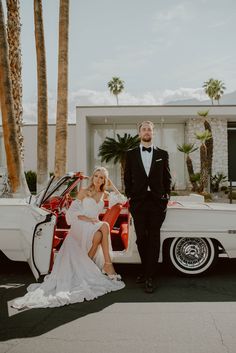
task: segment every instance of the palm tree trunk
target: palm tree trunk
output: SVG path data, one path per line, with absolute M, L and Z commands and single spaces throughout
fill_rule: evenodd
M 4 19 L 2 0 L 0 0 L 0 98 L 2 117 L 2 121 L 4 141 L 7 162 L 8 176 L 12 192 L 14 197 L 21 197 L 29 194 L 29 190 L 26 181 L 23 168 L 23 164 L 20 156 L 17 139 L 17 132 L 15 120 L 11 80 L 7 38 Z
M 212 170 L 213 154 L 213 147 L 214 143 L 213 142 L 212 131 L 210 123 L 206 120 L 204 120 L 204 124 L 205 130 L 208 130 L 211 134 L 211 138 L 207 140 L 206 141 L 205 143 L 207 151 L 208 168 L 208 172 L 211 179 L 212 174 Z
M 200 148 L 201 169 L 200 176 L 200 192 L 207 191 L 208 181 L 208 166 L 207 149 L 205 143 L 202 143 L 201 147 Z
M 117 105 L 119 105 L 118 94 L 114 95 L 116 96 Z
M 7 8 L 7 28 L 9 51 L 10 77 L 11 77 L 13 99 L 13 103 L 15 118 L 17 138 L 19 146 L 21 158 L 24 159 L 23 136 L 22 132 L 23 120 L 22 93 L 22 74 L 21 53 L 20 36 L 21 32 L 20 15 L 20 9 L 19 0 L 6 0 Z
M 189 155 L 187 155 L 186 162 L 188 172 L 189 176 L 189 179 L 192 185 L 192 191 L 197 191 L 197 183 L 195 181 L 191 180 L 191 176 L 194 175 L 194 171 L 192 161 Z
M 55 156 L 55 169 L 54 171 L 57 178 L 65 174 L 66 170 L 67 154 L 67 125 L 68 103 L 68 40 L 69 18 L 69 0 L 60 0 L 59 31 L 59 44 L 58 67 L 58 82 L 57 105 L 56 135 Z
M 45 48 L 44 37 L 43 21 L 42 6 L 42 0 L 34 0 L 34 11 L 35 33 L 36 51 L 37 59 L 38 101 L 38 129 L 37 152 L 37 191 L 39 191 L 46 187 L 48 180 L 48 114 L 47 91 L 46 62 Z

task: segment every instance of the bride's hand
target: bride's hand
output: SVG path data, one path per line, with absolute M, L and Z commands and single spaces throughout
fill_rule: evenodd
M 90 222 L 94 224 L 100 221 L 96 218 L 90 218 Z

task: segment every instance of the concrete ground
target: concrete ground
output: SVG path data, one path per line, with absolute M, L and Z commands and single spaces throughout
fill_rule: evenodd
M 106 353 L 129 352 L 142 353 L 146 352 L 153 353 L 184 353 L 236 353 L 236 337 L 235 333 L 236 315 L 236 303 L 228 303 L 116 303 L 101 310 L 63 324 L 41 335 L 18 339 L 13 339 L 0 344 L 0 353 L 24 353 L 68 353 L 77 352 L 90 353 L 97 352 Z M 75 316 L 74 310 L 72 306 L 66 314 Z M 50 308 L 46 320 L 50 320 Z
M 212 272 L 204 276 L 195 278 L 181 277 L 162 265 L 159 268 L 158 285 L 154 294 L 146 294 L 140 285 L 135 284 L 135 279 L 138 269 L 137 265 L 119 265 L 118 269 L 125 281 L 127 287 L 120 291 L 108 294 L 90 302 L 79 303 L 63 307 L 50 309 L 37 309 L 22 311 L 16 311 L 10 307 L 11 302 L 15 297 L 25 294 L 25 286 L 33 281 L 32 275 L 26 264 L 18 263 L 8 263 L 4 265 L 4 270 L 0 277 L 0 297 L 1 301 L 0 324 L 0 353 L 96 353 L 118 353 L 122 352 L 135 353 L 222 353 L 236 353 L 236 260 L 221 259 Z
M 34 280 L 27 264 L 6 262 L 1 263 L 0 286 L 0 353 L 118 353 L 122 352 L 135 353 L 236 353 L 236 260 L 221 259 L 213 272 L 206 276 L 194 278 L 180 277 L 161 266 L 158 287 L 152 295 L 145 294 L 141 288 L 134 283 L 138 267 L 133 265 L 120 265 L 119 271 L 122 275 L 126 283 L 126 288 L 118 292 L 108 294 L 91 302 L 86 302 L 53 309 L 39 309 L 18 311 L 11 308 L 11 301 L 15 298 L 24 294 L 26 286 Z M 227 198 L 217 197 L 213 202 L 229 202 Z

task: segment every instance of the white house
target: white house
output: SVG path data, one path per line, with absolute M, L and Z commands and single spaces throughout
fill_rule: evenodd
M 186 172 L 184 155 L 177 150 L 177 145 L 186 142 L 196 142 L 194 133 L 204 129 L 202 121 L 198 116 L 197 112 L 209 110 L 209 115 L 214 141 L 213 173 L 222 172 L 236 183 L 236 165 L 234 162 L 234 154 L 236 150 L 236 105 L 200 106 L 202 105 L 191 106 L 167 105 L 165 106 L 79 106 L 76 109 L 76 139 L 78 143 L 77 154 L 77 167 L 81 166 L 82 168 L 90 173 L 94 166 L 99 164 L 100 162 L 97 156 L 97 152 L 100 145 L 104 140 L 106 136 L 115 137 L 116 133 L 123 134 L 127 132 L 133 135 L 137 133 L 137 127 L 140 122 L 144 120 L 151 120 L 155 125 L 155 134 L 154 143 L 161 148 L 168 150 L 170 158 L 170 165 L 173 181 L 178 189 L 185 189 L 188 183 L 188 177 Z M 192 154 L 195 169 L 196 173 L 200 168 L 199 151 L 197 151 Z M 119 179 L 118 168 L 111 165 L 108 167 L 113 178 L 119 183 Z
M 134 135 L 138 132 L 137 127 L 142 120 L 151 120 L 155 126 L 154 144 L 159 147 L 168 150 L 170 158 L 170 165 L 173 181 L 177 189 L 185 189 L 188 184 L 188 176 L 186 170 L 184 154 L 177 150 L 177 145 L 186 142 L 193 142 L 197 144 L 194 133 L 204 129 L 202 122 L 196 112 L 209 110 L 209 118 L 212 129 L 214 141 L 213 173 L 222 172 L 236 184 L 236 166 L 234 154 L 236 150 L 236 105 L 219 105 L 215 106 L 189 105 L 177 105 L 153 106 L 76 106 L 76 124 L 69 124 L 68 131 L 68 170 L 82 170 L 89 175 L 95 166 L 101 165 L 98 155 L 98 148 L 107 136 L 114 138 L 118 132 L 121 136 L 126 132 Z M 23 129 L 25 152 L 25 170 L 36 170 L 37 150 L 37 124 L 33 125 L 25 125 Z M 53 172 L 55 139 L 55 125 L 49 125 L 49 169 Z M 108 167 L 111 177 L 119 187 L 120 181 L 120 168 L 110 163 Z M 2 134 L 0 126 L 0 168 L 5 168 L 5 157 Z M 199 150 L 191 154 L 196 173 L 199 169 Z

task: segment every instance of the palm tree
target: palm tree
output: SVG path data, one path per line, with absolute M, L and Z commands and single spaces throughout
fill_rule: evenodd
M 59 177 L 65 174 L 66 170 L 67 156 L 67 126 L 68 104 L 68 42 L 69 20 L 69 0 L 60 0 L 59 28 L 59 43 L 58 66 L 58 81 L 57 104 L 56 134 L 55 155 L 55 176 Z
M 211 137 L 205 141 L 206 146 L 207 150 L 208 168 L 209 174 L 211 179 L 212 173 L 213 154 L 213 145 L 214 147 L 212 132 L 211 126 L 207 118 L 209 113 L 209 110 L 205 111 L 201 111 L 197 112 L 197 113 L 199 117 L 203 118 L 203 122 L 205 130 L 205 131 L 207 130 L 211 133 Z
M 106 138 L 99 148 L 99 152 L 98 156 L 101 157 L 101 162 L 105 161 L 107 163 L 112 160 L 113 160 L 114 164 L 118 163 L 119 161 L 121 168 L 121 180 L 122 192 L 124 189 L 124 175 L 125 165 L 126 153 L 129 149 L 137 147 L 140 143 L 140 139 L 138 135 L 135 135 L 134 137 L 129 134 L 125 133 L 123 137 L 122 137 L 118 134 L 116 134 L 117 138 L 117 140 L 113 138 L 107 137 Z
M 2 117 L 2 122 L 4 141 L 7 162 L 8 176 L 12 192 L 14 197 L 25 196 L 29 194 L 29 190 L 26 181 L 23 169 L 23 165 L 18 146 L 17 137 L 17 132 L 15 118 L 14 104 L 13 99 L 11 79 L 9 57 L 7 38 L 2 1 L 0 0 L 0 98 Z
M 42 7 L 42 0 L 34 0 L 34 12 L 35 34 L 36 51 L 37 61 L 37 73 L 38 95 L 38 128 L 37 151 L 37 190 L 39 191 L 43 189 L 46 185 L 48 181 L 48 115 L 47 92 L 46 62 L 45 48 L 44 37 L 43 20 Z
M 198 187 L 197 188 L 197 183 L 193 178 L 194 174 L 194 170 L 192 160 L 189 155 L 198 149 L 198 147 L 194 147 L 194 144 L 188 143 L 183 143 L 182 145 L 178 145 L 177 148 L 180 152 L 184 152 L 182 153 L 186 154 L 186 163 L 189 176 L 189 179 L 192 185 L 192 191 L 197 191 Z
M 113 77 L 108 83 L 108 87 L 111 93 L 116 96 L 117 105 L 119 105 L 118 96 L 124 89 L 124 81 L 123 81 L 118 77 Z
M 20 9 L 19 0 L 6 0 L 7 8 L 7 28 L 8 40 L 9 52 L 10 74 L 12 86 L 13 102 L 15 118 L 17 138 L 22 159 L 24 158 L 23 137 L 22 131 L 23 121 L 22 93 L 22 73 L 21 54 L 20 33 L 21 35 Z
M 200 169 L 200 183 L 199 192 L 203 192 L 207 191 L 207 189 L 209 181 L 209 165 L 208 161 L 207 152 L 206 141 L 211 138 L 211 133 L 207 130 L 206 130 L 203 132 L 195 133 L 196 138 L 201 141 L 200 152 L 200 160 L 201 164 Z
M 205 90 L 205 92 L 211 100 L 213 106 L 214 102 L 214 98 L 216 93 L 215 88 L 214 81 L 216 81 L 212 78 L 208 79 L 210 80 L 204 82 L 203 87 Z
M 204 82 L 203 87 L 204 89 L 205 87 L 205 92 L 209 97 L 211 100 L 213 106 L 214 103 L 214 99 L 218 101 L 218 105 L 219 103 L 219 101 L 223 94 L 226 88 L 223 82 L 219 80 L 211 78 L 208 81 Z
M 215 86 L 215 93 L 216 91 L 214 99 L 217 100 L 218 104 L 220 104 L 220 99 L 224 93 L 224 91 L 226 88 L 223 82 L 219 80 L 215 80 L 214 84 Z

